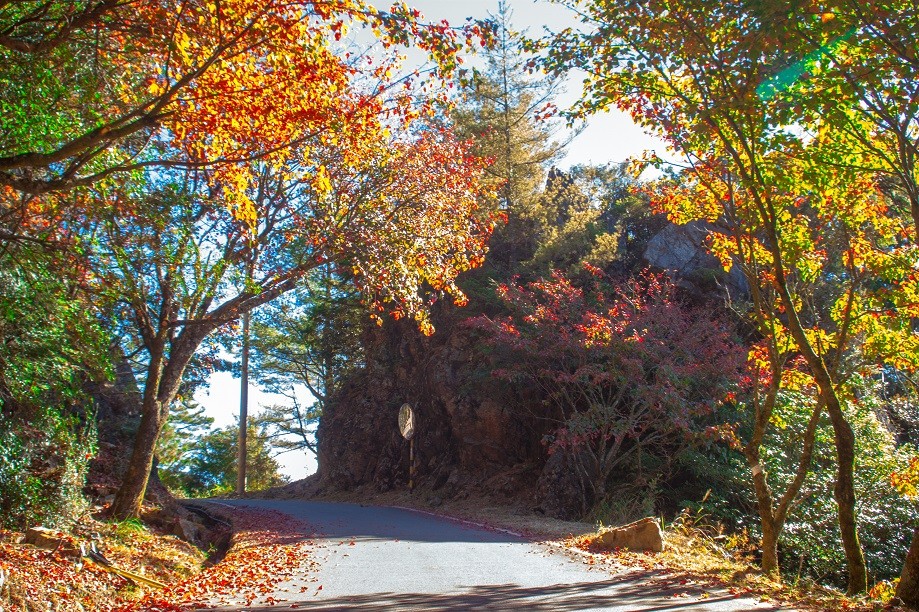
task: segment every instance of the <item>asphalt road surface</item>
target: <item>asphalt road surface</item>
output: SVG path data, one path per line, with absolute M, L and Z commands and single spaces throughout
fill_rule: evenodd
M 247 500 L 229 503 L 274 509 L 290 514 L 306 523 L 312 532 L 303 535 L 316 541 L 312 559 L 319 561 L 318 569 L 304 567 L 302 575 L 278 585 L 274 598 L 287 600 L 271 606 L 254 601 L 251 606 L 221 609 L 275 612 L 283 609 L 380 611 L 385 610 L 502 610 L 567 611 L 596 610 L 634 611 L 745 610 L 765 611 L 779 608 L 750 599 L 738 598 L 726 592 L 683 584 L 651 571 L 633 571 L 611 574 L 610 570 L 588 565 L 577 554 L 569 554 L 508 534 L 476 528 L 450 520 L 408 510 L 337 503 L 270 500 Z M 294 595 L 301 587 L 310 587 L 306 593 Z

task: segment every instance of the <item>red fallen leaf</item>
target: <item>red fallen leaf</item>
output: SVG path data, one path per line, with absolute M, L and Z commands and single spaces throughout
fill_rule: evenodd
M 323 589 L 323 585 L 319 585 L 317 588 L 317 592 L 318 591 Z
M 355 546 L 355 542 L 353 539 L 351 542 L 350 540 L 349 546 Z

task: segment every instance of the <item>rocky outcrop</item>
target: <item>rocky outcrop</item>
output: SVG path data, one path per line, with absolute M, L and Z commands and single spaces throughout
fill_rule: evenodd
M 649 517 L 623 526 L 604 530 L 597 535 L 593 541 L 593 545 L 602 550 L 628 549 L 634 551 L 641 551 L 662 552 L 664 548 L 663 536 L 658 520 Z
M 371 331 L 367 339 L 368 359 L 367 368 L 352 378 L 327 407 L 318 430 L 320 490 L 351 489 L 370 486 L 382 491 L 408 486 L 409 444 L 398 431 L 398 411 L 403 402 L 412 405 L 416 416 L 415 453 L 418 484 L 436 491 L 441 498 L 465 497 L 475 492 L 531 501 L 546 455 L 540 442 L 544 427 L 530 414 L 528 400 L 538 407 L 538 398 L 509 397 L 490 376 L 490 366 L 474 346 L 476 333 L 461 324 L 461 315 L 449 312 L 438 317 L 438 333 L 424 338 L 411 323 L 392 322 Z
M 726 290 L 731 299 L 736 299 L 749 294 L 749 286 L 740 268 L 735 265 L 727 273 L 718 259 L 710 254 L 705 244 L 709 232 L 715 227 L 711 224 L 699 220 L 683 225 L 669 224 L 648 242 L 643 257 L 650 266 L 671 272 L 677 280 L 678 285 L 690 291 L 702 294 L 717 293 L 722 296 Z
M 319 427 L 318 476 L 296 490 L 311 493 L 368 488 L 384 491 L 408 487 L 409 444 L 398 431 L 398 411 L 405 402 L 413 407 L 416 418 L 416 485 L 432 490 L 440 500 L 484 494 L 524 503 L 555 518 L 571 519 L 585 515 L 593 502 L 591 488 L 581 481 L 572 457 L 561 451 L 550 456 L 542 442 L 558 424 L 547 419 L 540 389 L 517 386 L 515 391 L 493 379 L 487 353 L 478 347 L 478 333 L 461 322 L 477 313 L 474 307 L 458 310 L 445 306 L 434 313 L 437 332 L 432 338 L 421 335 L 411 321 L 388 322 L 382 327 L 369 330 L 365 340 L 367 366 L 348 380 L 338 394 L 327 401 Z M 717 293 L 722 299 L 726 288 L 732 298 L 747 294 L 747 284 L 737 268 L 725 274 L 719 261 L 707 252 L 704 241 L 711 226 L 695 223 L 682 226 L 668 225 L 654 235 L 643 252 L 647 265 L 672 271 L 687 292 L 704 298 Z M 489 308 L 485 298 L 477 311 Z

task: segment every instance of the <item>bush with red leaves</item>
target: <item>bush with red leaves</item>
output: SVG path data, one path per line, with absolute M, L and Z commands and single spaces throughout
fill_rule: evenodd
M 602 271 L 589 266 L 592 279 L 580 288 L 559 271 L 548 278 L 522 285 L 515 282 L 499 286 L 499 295 L 511 315 L 493 318 L 481 316 L 471 322 L 486 333 L 499 367 L 492 372 L 497 377 L 518 384 L 537 385 L 545 392 L 544 412 L 535 416 L 556 423 L 556 428 L 545 440 L 551 452 L 566 450 L 586 476 L 595 502 L 604 499 L 608 480 L 615 471 L 629 470 L 639 480 L 653 480 L 684 445 L 717 438 L 726 428 L 717 418 L 716 409 L 741 378 L 746 351 L 734 338 L 730 327 L 712 311 L 680 303 L 674 285 L 665 275 L 646 272 L 616 287 Z M 657 466 L 658 474 L 643 472 L 650 464 Z

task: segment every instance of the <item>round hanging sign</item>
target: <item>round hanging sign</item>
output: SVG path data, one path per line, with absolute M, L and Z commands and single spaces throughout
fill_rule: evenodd
M 406 440 L 410 440 L 413 436 L 415 432 L 414 413 L 412 407 L 406 403 L 400 407 L 398 418 L 399 429 L 402 435 Z

